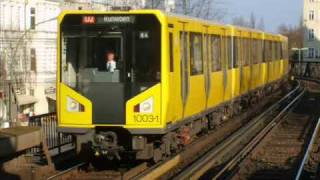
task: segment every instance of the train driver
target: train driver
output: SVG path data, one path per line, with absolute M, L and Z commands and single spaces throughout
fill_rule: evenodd
M 107 72 L 114 72 L 116 68 L 115 53 L 112 51 L 107 51 L 106 56 L 105 54 L 106 62 L 106 66 Z

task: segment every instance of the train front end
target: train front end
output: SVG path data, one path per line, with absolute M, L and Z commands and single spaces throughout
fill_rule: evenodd
M 165 72 L 167 64 L 162 59 L 165 52 L 161 46 L 164 40 L 163 35 L 165 30 L 161 25 L 165 19 L 160 11 L 144 11 L 112 12 L 76 11 L 63 12 L 59 18 L 57 94 L 57 108 L 60 132 L 69 133 L 77 135 L 78 150 L 86 143 L 92 144 L 96 155 L 107 155 L 111 157 L 121 158 L 121 151 L 141 152 L 138 159 L 149 159 L 152 153 L 146 151 L 152 149 L 145 134 L 161 134 L 164 127 L 161 111 L 164 91 L 161 82 L 166 80 Z M 113 56 L 115 67 L 111 72 L 108 66 L 110 52 Z

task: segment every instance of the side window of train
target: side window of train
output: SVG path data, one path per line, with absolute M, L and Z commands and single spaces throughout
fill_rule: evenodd
M 276 58 L 275 44 L 274 40 L 271 45 L 272 45 L 272 60 L 273 62 Z
M 245 47 L 243 51 L 244 55 L 244 66 L 246 66 L 250 64 L 250 49 L 249 44 L 250 46 L 249 40 L 248 38 L 244 38 L 243 41 L 243 47 Z
M 267 45 L 265 40 L 263 40 L 263 62 L 267 62 Z
M 253 64 L 257 64 L 258 62 L 258 40 L 256 39 L 252 39 L 251 47 L 252 53 L 252 62 Z
M 212 72 L 220 71 L 221 69 L 221 38 L 222 37 L 218 36 L 215 35 L 211 37 L 211 50 L 212 64 L 211 62 L 212 68 Z
M 232 64 L 232 68 L 238 67 L 237 66 L 238 53 L 237 55 L 238 47 L 238 39 L 239 38 L 235 37 L 233 39 L 233 57 L 232 55 L 233 59 L 233 60 L 231 64 Z
M 265 40 L 264 43 L 264 50 L 265 62 L 269 62 L 271 59 L 271 55 L 270 42 L 267 40 Z
M 173 37 L 173 33 L 170 32 L 169 35 L 169 54 L 170 58 L 169 56 L 170 60 L 170 72 L 174 72 L 174 52 Z
M 185 62 L 185 60 L 187 57 L 187 52 L 185 48 L 187 42 L 186 41 L 186 37 L 185 39 L 186 33 L 184 32 L 180 32 L 180 58 L 181 62 Z
M 203 46 L 202 39 L 202 35 L 199 33 L 190 33 L 190 61 L 191 75 L 196 75 L 203 74 L 203 59 L 202 44 Z
M 282 55 L 281 46 L 281 42 L 277 42 L 278 46 L 277 45 L 278 49 L 277 48 L 278 52 L 278 59 L 277 57 L 278 60 L 282 59 Z
M 232 56 L 232 39 L 229 35 L 229 37 L 227 37 L 227 57 L 228 67 L 229 69 L 233 68 L 233 64 L 232 59 L 233 61 Z
M 262 40 L 257 40 L 257 45 L 258 53 L 257 57 L 258 55 L 258 63 L 261 63 L 263 60 L 263 47 Z
M 273 61 L 274 60 L 273 57 L 273 42 L 271 41 L 269 41 L 269 61 Z
M 239 65 L 241 61 L 241 39 L 238 37 L 234 37 L 233 48 L 233 68 L 237 68 Z
M 248 51 L 248 56 L 247 63 L 248 65 L 252 65 L 253 62 L 252 61 L 253 56 L 252 45 L 252 40 L 253 39 L 249 38 L 247 40 L 248 45 L 247 43 Z
M 220 71 L 221 69 L 221 37 L 219 36 L 212 36 L 211 39 L 211 51 L 212 63 L 211 61 L 212 69 L 211 67 L 212 71 L 213 72 Z
M 283 59 L 284 59 L 284 49 L 285 51 L 284 47 L 284 43 L 282 41 L 281 43 L 281 47 L 280 54 L 281 52 L 280 58 Z

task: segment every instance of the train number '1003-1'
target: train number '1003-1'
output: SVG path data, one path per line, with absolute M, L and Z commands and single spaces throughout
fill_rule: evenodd
M 152 123 L 156 123 L 160 122 L 159 116 L 151 115 L 134 115 L 134 121 L 140 123 L 142 122 L 149 123 L 147 122 Z

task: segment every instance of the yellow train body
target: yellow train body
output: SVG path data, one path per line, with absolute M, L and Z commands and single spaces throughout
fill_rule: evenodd
M 168 14 L 155 10 L 144 10 L 100 12 L 79 10 L 80 11 L 65 11 L 59 17 L 59 25 L 63 22 L 66 16 L 73 15 L 85 16 L 114 15 L 151 15 L 157 18 L 161 26 L 161 59 L 160 63 L 161 69 L 161 78 L 160 82 L 133 97 L 126 101 L 124 110 L 125 122 L 120 124 L 109 124 L 107 116 L 98 123 L 93 122 L 93 108 L 95 104 L 75 90 L 61 81 L 62 66 L 61 62 L 62 44 L 61 30 L 59 30 L 58 45 L 57 107 L 59 122 L 59 128 L 64 132 L 74 129 L 92 129 L 100 127 L 118 127 L 126 129 L 133 134 L 162 134 L 166 133 L 190 120 L 200 118 L 205 114 L 211 112 L 214 108 L 245 95 L 257 89 L 262 88 L 273 82 L 281 80 L 288 72 L 287 45 L 287 38 L 280 35 L 276 35 L 229 25 L 227 26 L 197 19 Z M 136 105 L 151 98 L 152 100 L 152 112 L 144 113 L 134 111 Z M 83 105 L 83 112 L 68 112 L 68 97 Z M 199 46 L 200 42 L 201 58 L 194 64 L 190 63 L 192 47 Z M 196 67 L 202 71 L 193 75 L 191 70 Z M 198 62 L 201 66 L 195 66 Z

